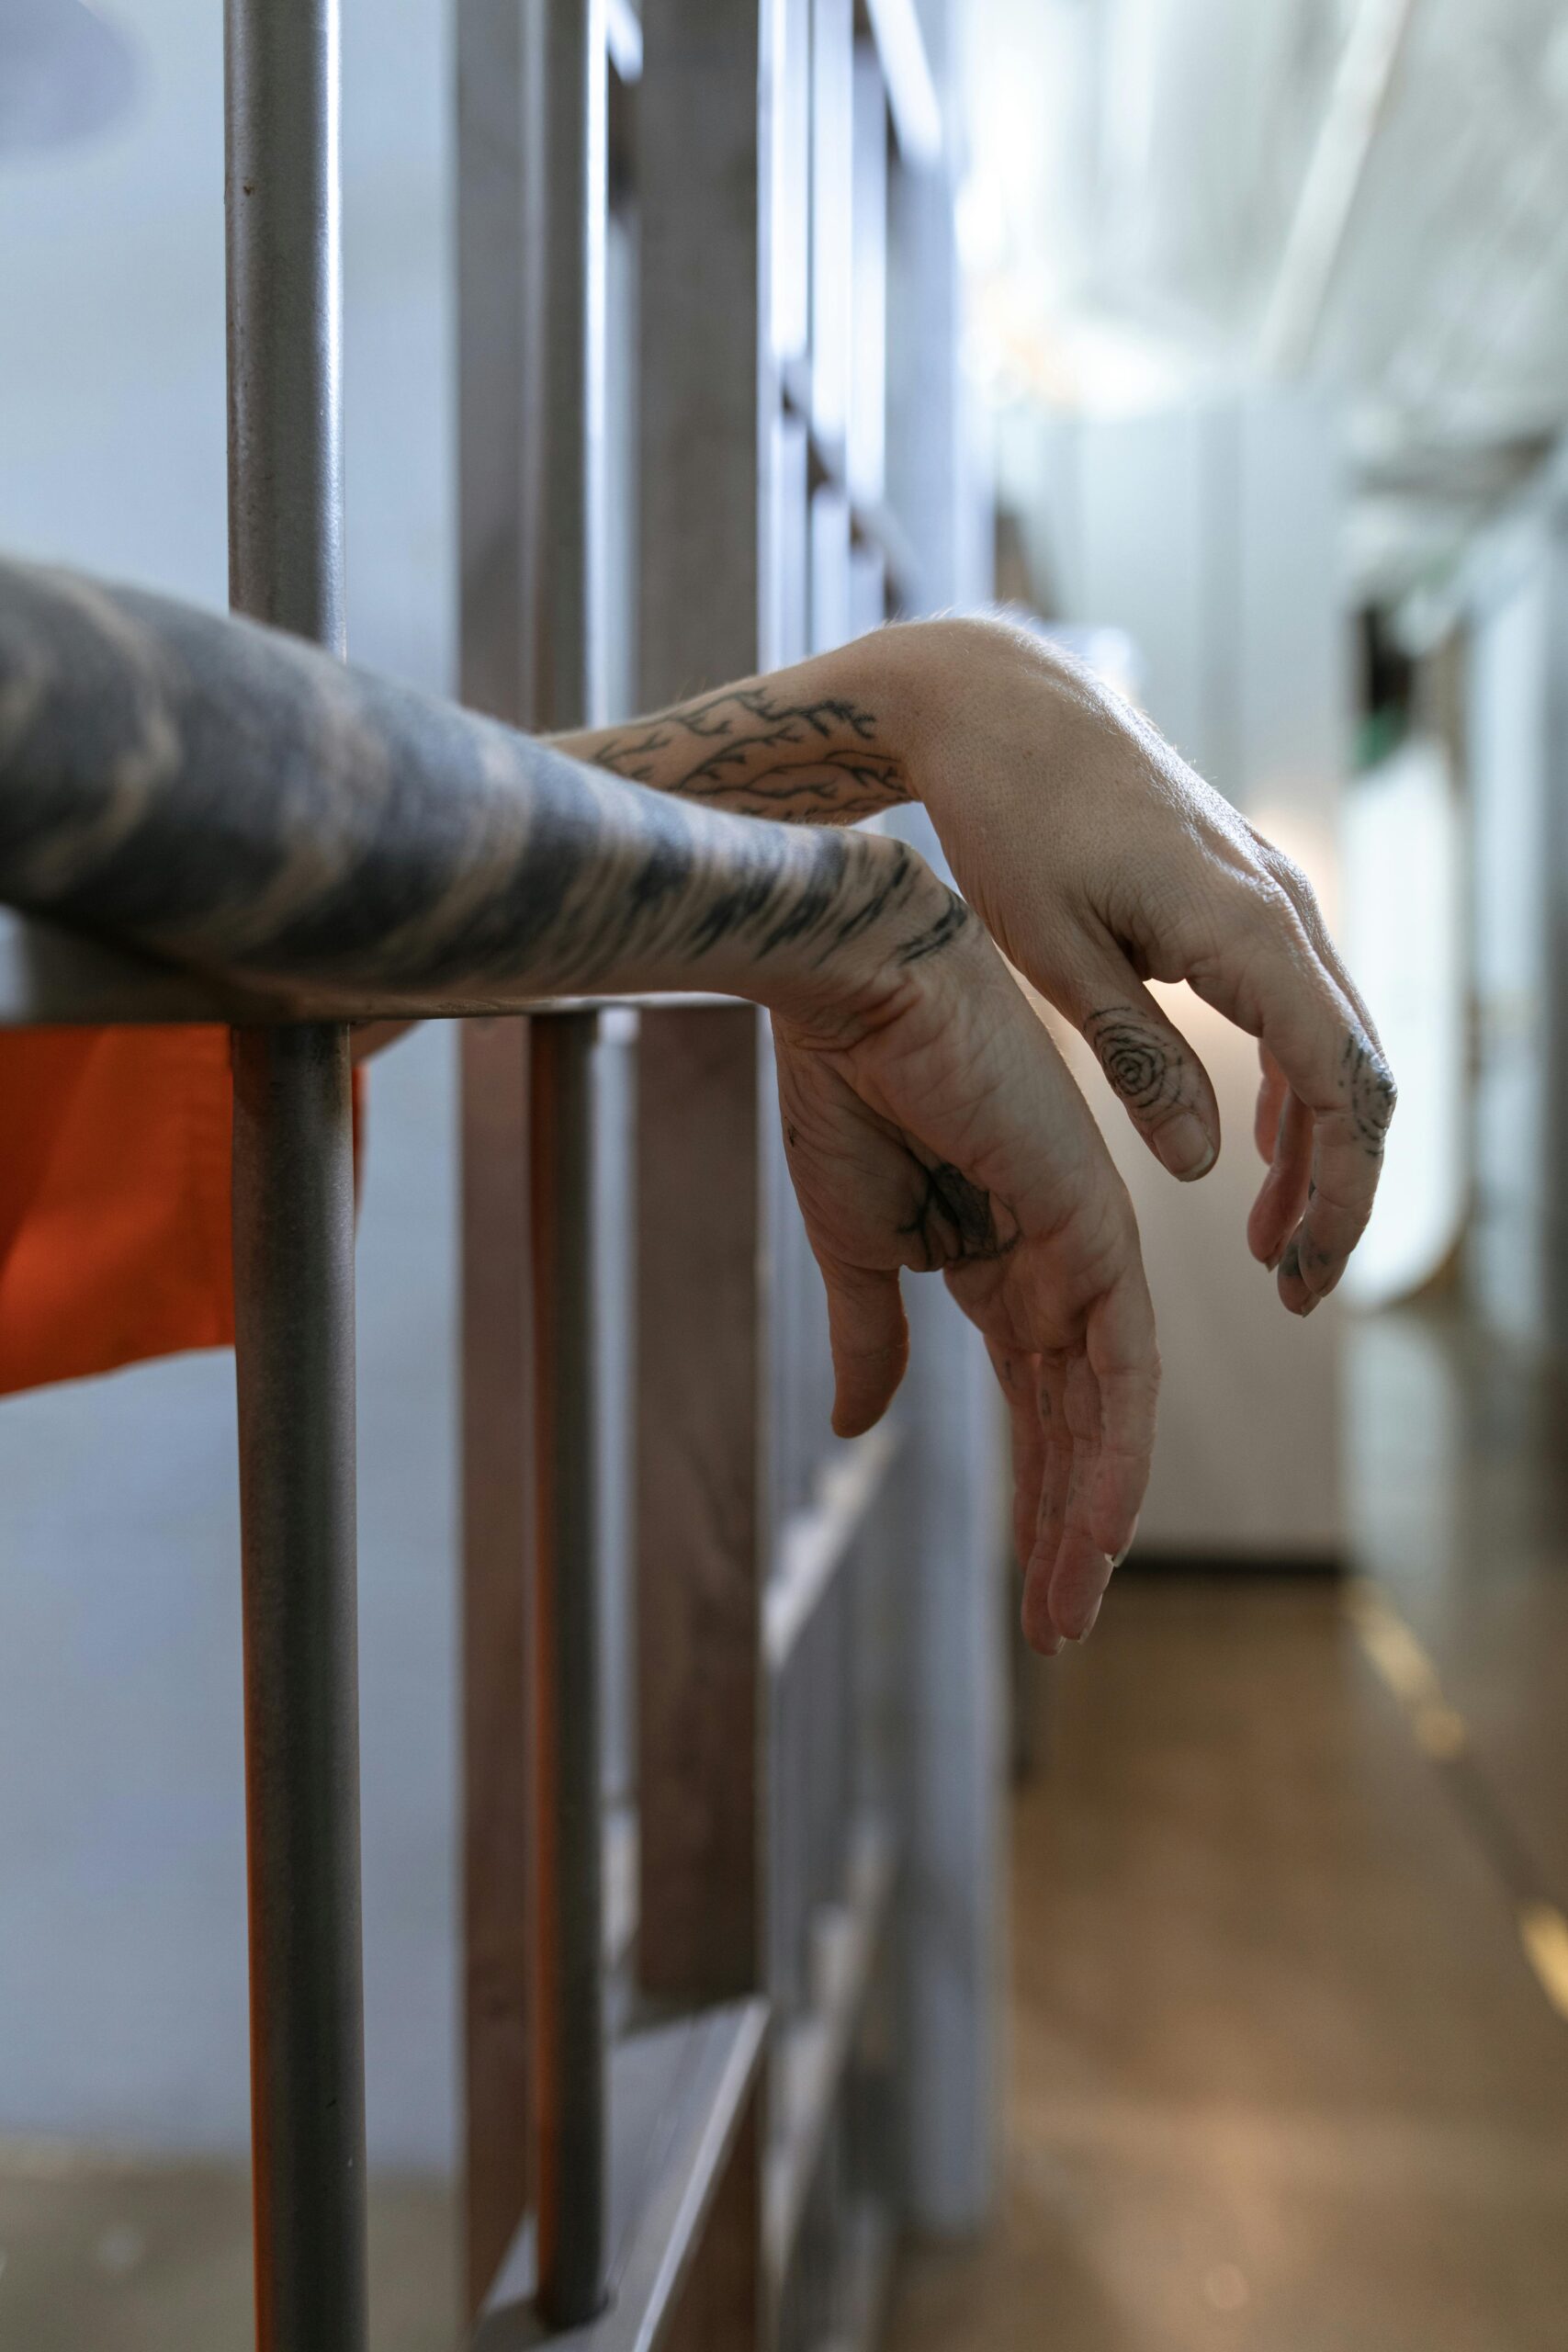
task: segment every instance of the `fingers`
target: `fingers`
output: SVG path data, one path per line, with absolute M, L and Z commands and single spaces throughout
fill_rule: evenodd
M 1254 1121 L 1254 1141 L 1259 1156 L 1267 1165 L 1273 1159 L 1279 1138 L 1280 1123 L 1288 1089 L 1284 1075 L 1265 1045 L 1259 1045 L 1259 1059 L 1261 1074 Z
M 908 1357 L 908 1332 L 897 1272 L 859 1268 L 818 1252 L 827 1294 L 835 1394 L 831 1426 L 840 1439 L 860 1436 L 880 1419 L 903 1379 Z
M 1096 1621 L 1114 1565 L 1131 1545 L 1145 1489 L 1153 1451 L 1158 1382 L 1158 1362 L 1149 1295 L 1141 1278 L 1117 1283 L 1090 1311 L 1084 1347 L 1068 1362 L 1064 1384 L 1066 1421 L 1072 1440 L 1072 1463 L 1059 1541 L 1049 1576 L 1049 1611 L 1052 1622 L 1068 1639 L 1084 1640 Z
M 1247 828 L 1258 848 L 1269 871 L 1292 901 L 1318 957 L 1356 1012 L 1371 1044 L 1382 1053 L 1382 1041 L 1370 1011 L 1340 954 L 1322 913 L 1315 891 L 1305 873 L 1253 826 Z
M 1051 1600 L 1055 1565 L 1066 1526 L 1076 1451 L 1067 1408 L 1068 1356 L 1061 1350 L 1049 1350 L 1038 1358 L 1036 1397 L 1044 1442 L 1040 1497 L 1033 1546 L 1026 1570 L 1024 1599 L 1024 1634 L 1036 1648 L 1055 1650 L 1066 1635 L 1053 1615 Z
M 1265 912 L 1254 905 L 1227 949 L 1189 975 L 1196 990 L 1229 1018 L 1258 1037 L 1312 1122 L 1310 1180 L 1299 1219 L 1279 1255 L 1279 1294 L 1291 1312 L 1307 1314 L 1337 1283 L 1371 1213 L 1394 1098 L 1393 1078 L 1360 1014 L 1320 960 L 1293 908 L 1281 898 Z M 1270 1213 L 1280 1213 L 1295 1179 L 1295 1162 L 1282 1173 Z
M 1045 1433 L 1038 1399 L 1039 1357 L 1011 1349 L 987 1339 L 986 1345 L 1008 1408 L 1012 1450 L 1012 1529 L 1014 1551 L 1023 1576 L 1023 1615 L 1025 1636 L 1032 1648 L 1051 1656 L 1060 1649 L 1062 1637 L 1050 1623 L 1044 1581 L 1029 1574 L 1034 1552 L 1046 1458 Z
M 1069 988 L 1065 1007 L 1099 1058 L 1105 1076 L 1147 1145 L 1170 1173 L 1185 1182 L 1202 1177 L 1214 1163 L 1220 1146 L 1220 1116 L 1213 1089 L 1203 1064 L 1119 952 L 1110 947 L 1095 960 L 1094 969 Z
M 1093 1501 L 1101 1450 L 1101 1417 L 1099 1387 L 1086 1355 L 1079 1355 L 1065 1367 L 1063 1407 L 1072 1441 L 1070 1471 L 1054 1555 L 1047 1572 L 1050 1621 L 1071 1638 L 1081 1641 L 1092 1628 L 1111 1572 L 1111 1556 L 1095 1544 L 1092 1531 Z
M 1252 1254 L 1272 1271 L 1279 1265 L 1290 1236 L 1293 1233 L 1309 1202 L 1314 1125 L 1310 1111 L 1293 1092 L 1284 1091 L 1276 1123 L 1276 1139 L 1269 1170 L 1248 1219 L 1247 1238 Z
M 1032 1355 L 987 1343 L 1009 1408 L 1013 1436 L 1015 1540 L 1024 1569 L 1023 1631 L 1032 1648 L 1051 1656 L 1065 1640 L 1081 1641 L 1091 1630 L 1115 1561 L 1131 1544 L 1146 1483 L 1154 1437 L 1158 1367 L 1147 1291 L 1139 1273 L 1119 1282 L 1089 1309 L 1081 1342 Z

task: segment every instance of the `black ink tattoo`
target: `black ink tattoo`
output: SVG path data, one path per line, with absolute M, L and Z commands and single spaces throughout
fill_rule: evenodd
M 697 984 L 767 997 L 761 976 L 785 959 L 792 978 L 868 940 L 890 967 L 936 953 L 964 926 L 964 910 L 942 900 L 919 855 L 893 839 L 743 820 L 709 806 L 700 778 L 685 795 L 649 791 L 483 718 L 342 663 L 279 632 L 59 572 L 0 563 L 0 899 L 210 971 L 385 1012 L 498 1010 L 544 995 Z M 714 744 L 700 767 L 730 758 L 778 764 L 780 746 L 870 761 L 871 716 L 848 704 L 773 705 L 762 688 L 728 698 L 755 722 L 749 743 L 719 695 L 679 721 Z
M 1341 1058 L 1349 1115 L 1357 1136 L 1371 1157 L 1382 1159 L 1387 1132 L 1396 1104 L 1396 1089 L 1390 1071 L 1366 1038 L 1355 1031 L 1348 1031 Z
M 901 760 L 877 746 L 878 723 L 873 713 L 841 696 L 794 703 L 762 684 L 730 689 L 676 707 L 606 739 L 583 739 L 583 755 L 626 779 L 687 797 L 787 821 L 849 825 L 910 797 Z
M 929 1163 L 906 1141 L 917 1184 L 915 1205 L 910 1219 L 897 1228 L 899 1236 L 919 1245 L 921 1271 L 1006 1257 L 1018 1244 L 1021 1230 L 1010 1210 L 951 1163 Z
M 1280 1259 L 1280 1271 L 1288 1277 L 1300 1280 L 1310 1288 L 1325 1289 L 1329 1286 L 1319 1278 L 1337 1272 L 1344 1261 L 1342 1255 L 1329 1251 L 1303 1227 L 1288 1244 Z
M 954 893 L 949 891 L 947 904 L 941 914 L 923 931 L 909 938 L 899 950 L 896 960 L 901 966 L 907 967 L 942 951 L 975 921 L 966 903 Z
M 1111 1086 L 1133 1112 L 1145 1118 L 1160 1109 L 1175 1105 L 1180 1098 L 1180 1065 L 1163 1033 L 1134 1007 L 1121 1004 L 1092 1012 L 1084 1023 L 1084 1036 L 1098 1057 Z

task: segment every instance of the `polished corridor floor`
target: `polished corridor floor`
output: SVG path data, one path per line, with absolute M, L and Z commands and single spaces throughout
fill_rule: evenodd
M 1568 1909 L 1568 1399 L 1539 1374 L 1438 1319 L 1407 1316 L 1369 1324 L 1351 1346 L 1350 1479 L 1361 1583 L 1119 1580 L 1086 1651 L 1042 1673 L 1042 1770 L 1013 1809 L 1013 1974 L 1001 2220 L 979 2251 L 919 2251 L 905 2265 L 888 2342 L 895 2352 L 1568 2352 L 1568 1941 L 1538 1937 L 1533 1964 L 1519 1926 Z M 247 2192 L 237 2172 L 108 2164 L 0 2145 L 0 2352 L 236 2352 L 250 2341 Z M 452 2342 L 454 2211 L 444 2183 L 383 2180 L 373 2197 L 377 2352 L 436 2352 Z
M 1357 1562 L 1375 1584 L 1122 1581 L 1086 1651 L 1049 1674 L 1043 1770 L 1015 1805 L 1012 2006 L 1001 2228 L 978 2253 L 919 2253 L 907 2266 L 889 2342 L 898 2352 L 1562 2352 L 1568 2344 L 1568 2015 L 1551 1905 L 1568 1908 L 1568 1519 L 1558 1396 L 1538 1377 L 1431 1319 L 1388 1317 L 1359 1333 L 1353 1351 L 1350 1424 Z M 1520 1916 L 1549 1930 L 1530 1962 Z

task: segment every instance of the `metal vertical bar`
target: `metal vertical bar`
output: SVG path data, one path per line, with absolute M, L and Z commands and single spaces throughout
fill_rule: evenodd
M 366 2206 L 360 1942 L 358 1772 L 355 1642 L 352 1247 L 353 1191 L 347 1046 L 342 1029 L 323 1024 L 242 1038 L 235 1066 L 234 1237 L 243 1546 L 257 2340 L 262 2352 L 355 2352 L 367 2343 Z
M 355 1598 L 352 1113 L 346 1031 L 338 1023 L 236 1033 L 233 1216 L 243 1593 L 257 2341 L 262 2352 L 362 2352 L 367 2335 Z M 231 601 L 234 607 L 343 651 L 338 109 L 339 28 L 336 0 L 226 0 L 226 123 Z
M 607 2142 L 602 1968 L 603 1842 L 599 1685 L 596 1407 L 591 1217 L 592 1016 L 568 1016 L 535 1023 L 531 1052 L 536 1371 L 538 1781 L 541 1802 L 538 2061 L 540 2142 L 538 2301 L 544 2315 L 558 2328 L 581 2324 L 600 2307 L 604 2293 Z M 525 46 L 525 130 L 544 166 L 532 181 L 528 264 L 544 344 L 542 414 L 531 419 L 536 541 L 526 569 L 534 725 L 552 729 L 603 718 L 600 555 L 603 548 L 604 264 L 607 199 L 607 74 L 604 0 L 551 0 L 529 13 Z
M 479 2312 L 525 2215 L 536 2208 L 536 1803 L 528 1726 L 534 1637 L 530 1235 L 526 1117 L 529 1023 L 519 1016 L 461 1024 L 463 1566 L 465 2242 L 468 2311 Z M 538 28 L 513 0 L 457 0 L 457 173 L 461 699 L 513 724 L 528 724 L 535 712 L 531 612 L 540 436 L 527 426 L 540 414 L 544 339 L 537 274 L 525 266 L 542 159 L 525 128 L 529 49 Z
M 607 204 L 607 72 L 604 0 L 548 0 L 528 62 L 533 85 L 525 120 L 545 158 L 544 186 L 535 191 L 545 218 L 536 232 L 532 266 L 542 272 L 543 304 L 535 310 L 545 338 L 543 438 L 536 519 L 540 539 L 530 571 L 536 727 L 559 729 L 599 723 L 604 713 L 601 557 L 604 544 L 605 244 Z
M 314 639 L 340 655 L 344 651 L 342 519 L 339 17 L 337 0 L 227 0 L 225 52 L 229 436 L 230 594 L 233 608 Z
M 595 1334 L 592 1201 L 593 1014 L 569 1014 L 534 1023 L 530 1068 L 536 1358 L 537 1630 L 540 1819 L 539 2086 L 542 2148 L 538 2234 L 539 2307 L 555 2326 L 568 2329 L 591 2318 L 603 2303 L 605 2274 L 606 2165 L 597 1510 Z
M 472 1114 L 466 1114 L 465 1262 L 475 1270 L 467 1325 L 466 1447 L 475 1470 L 466 1534 L 469 1636 L 468 1984 L 469 2290 L 479 2302 L 526 2200 L 537 2194 L 539 2301 L 563 2324 L 598 2307 L 604 2269 L 605 2117 L 599 1979 L 600 1824 L 592 1333 L 587 1258 L 591 1153 L 585 1024 L 530 1023 L 528 1083 L 535 1268 L 524 1299 L 496 1293 L 494 1265 L 513 1233 L 497 1154 L 511 1145 L 505 1112 L 480 1108 L 510 1049 L 479 1031 L 464 1043 Z M 463 696 L 525 727 L 564 729 L 603 717 L 601 582 L 607 104 L 604 0 L 458 0 L 458 175 Z M 533 1415 L 533 1544 L 520 1526 L 522 1444 L 507 1445 L 512 1413 Z M 531 1367 L 512 1348 L 530 1322 L 536 1340 Z M 516 1932 L 527 1907 L 530 1950 Z

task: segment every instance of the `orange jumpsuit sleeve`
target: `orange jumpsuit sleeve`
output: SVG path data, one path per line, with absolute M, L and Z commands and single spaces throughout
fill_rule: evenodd
M 230 1241 L 231 1077 L 226 1028 L 172 1027 L 0 1031 L 0 1393 L 104 1372 L 142 1358 L 231 1342 L 233 1324 Z

